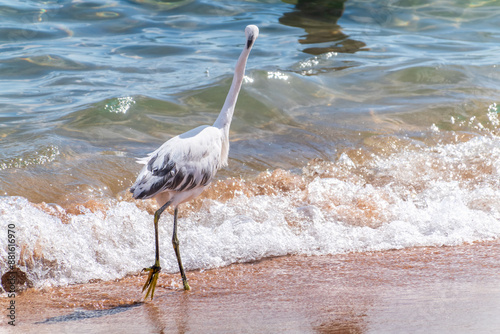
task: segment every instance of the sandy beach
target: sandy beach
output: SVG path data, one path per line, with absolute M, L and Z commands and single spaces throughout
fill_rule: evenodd
M 491 241 L 453 247 L 430 247 L 378 252 L 325 256 L 287 256 L 204 271 L 194 271 L 187 273 L 193 291 L 183 292 L 178 274 L 161 274 L 154 301 L 143 302 L 140 290 L 145 279 L 145 274 L 133 276 L 114 282 L 96 282 L 42 290 L 30 289 L 16 297 L 16 332 L 31 333 L 136 333 L 364 333 L 385 332 L 494 333 L 500 326 L 500 241 Z M 0 332 L 12 330 L 3 311 Z M 1 298 L 2 306 L 8 305 L 8 298 Z

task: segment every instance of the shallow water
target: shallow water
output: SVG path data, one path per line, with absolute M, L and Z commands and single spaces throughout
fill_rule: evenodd
M 37 286 L 60 285 L 97 279 L 115 279 L 140 270 L 153 260 L 152 202 L 134 202 L 127 191 L 141 167 L 134 162 L 173 136 L 201 124 L 210 124 L 215 120 L 231 82 L 233 67 L 244 43 L 243 30 L 247 24 L 258 24 L 261 32 L 248 61 L 246 76 L 231 128 L 230 166 L 219 172 L 219 180 L 201 198 L 181 208 L 181 249 L 187 269 L 205 269 L 286 254 L 331 254 L 423 246 L 455 245 L 500 237 L 500 150 L 498 106 L 500 100 L 498 56 L 500 50 L 499 1 L 461 2 L 387 1 L 375 4 L 365 1 L 316 2 L 314 6 L 276 1 L 249 2 L 179 1 L 166 3 L 151 1 L 112 2 L 30 1 L 20 3 L 0 2 L 0 204 L 1 222 L 16 224 L 19 264 Z M 171 216 L 165 215 L 161 228 L 162 267 L 169 273 L 177 270 L 170 244 Z M 0 248 L 2 269 L 6 263 L 7 253 L 6 246 Z M 0 246 L 8 241 L 0 237 Z

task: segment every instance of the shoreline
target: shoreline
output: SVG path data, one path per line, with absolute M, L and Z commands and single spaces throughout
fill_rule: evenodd
M 227 267 L 186 273 L 193 291 L 183 292 L 179 274 L 161 274 L 153 301 L 143 301 L 142 287 L 147 274 L 130 276 L 116 281 L 98 282 L 37 290 L 30 289 L 16 296 L 17 316 L 16 329 L 28 333 L 59 332 L 146 332 L 216 332 L 220 333 L 243 332 L 329 333 L 404 332 L 432 331 L 437 332 L 492 332 L 500 326 L 500 240 L 449 247 L 428 247 L 376 252 L 355 253 L 324 256 L 289 256 L 267 259 L 252 263 L 233 264 Z M 0 328 L 8 328 L 6 314 L 2 312 Z M 0 303 L 7 306 L 8 298 L 1 297 Z

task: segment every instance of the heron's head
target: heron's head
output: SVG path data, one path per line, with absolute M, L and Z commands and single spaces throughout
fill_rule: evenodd
M 246 45 L 247 49 L 250 49 L 257 38 L 259 34 L 259 30 L 257 26 L 253 25 L 248 25 L 245 30 L 246 40 L 247 38 L 247 43 Z

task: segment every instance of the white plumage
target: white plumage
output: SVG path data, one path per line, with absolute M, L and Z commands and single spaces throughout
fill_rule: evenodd
M 160 270 L 158 234 L 158 223 L 161 213 L 169 206 L 174 206 L 174 230 L 172 240 L 185 290 L 190 289 L 186 279 L 180 256 L 179 245 L 177 238 L 177 206 L 196 197 L 210 184 L 218 169 L 227 165 L 229 149 L 229 130 L 239 92 L 242 84 L 247 60 L 252 47 L 259 33 L 258 27 L 250 25 L 245 28 L 246 44 L 237 62 L 231 87 L 221 111 L 217 119 L 212 126 L 201 126 L 174 137 L 166 142 L 156 150 L 138 161 L 145 165 L 138 176 L 136 181 L 130 189 L 134 198 L 139 199 L 155 198 L 161 208 L 155 214 L 156 261 L 153 267 L 143 269 L 150 272 L 143 289 L 148 288 L 145 299 L 150 293 L 152 299 Z
M 135 199 L 143 199 L 155 197 L 161 206 L 170 201 L 170 205 L 174 207 L 199 195 L 205 187 L 209 185 L 219 168 L 227 165 L 227 156 L 222 156 L 226 138 L 221 130 L 212 126 L 200 126 L 181 135 L 172 138 L 147 157 L 139 160 L 139 162 L 145 164 L 131 190 Z

